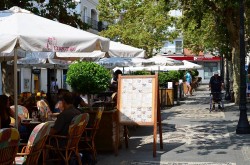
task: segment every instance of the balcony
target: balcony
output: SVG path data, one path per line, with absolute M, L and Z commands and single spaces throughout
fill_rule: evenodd
M 169 47 L 171 48 L 167 47 L 164 47 L 160 49 L 160 53 L 168 55 L 176 54 L 177 55 L 182 55 L 183 53 L 183 48 L 181 47 Z
M 98 21 L 90 17 L 85 17 L 84 22 L 91 26 L 91 28 L 98 31 L 99 32 L 106 29 L 107 27 L 107 25 L 105 25 L 101 22 L 103 21 Z

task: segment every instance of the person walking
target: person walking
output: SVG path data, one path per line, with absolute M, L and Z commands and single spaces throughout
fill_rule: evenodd
M 58 88 L 57 79 L 56 80 L 53 76 L 51 79 L 51 81 L 50 92 L 54 94 L 58 92 Z
M 187 90 L 185 94 L 186 95 L 192 95 L 190 96 L 194 95 L 192 93 L 192 89 L 191 85 L 192 81 L 192 77 L 189 70 L 188 69 L 185 75 L 186 82 Z
M 215 110 L 215 103 L 218 103 L 218 108 L 221 109 L 222 109 L 221 104 L 220 106 L 221 98 L 221 90 L 224 89 L 224 82 L 222 77 L 220 76 L 219 75 L 217 71 L 215 72 L 214 72 L 212 77 L 210 78 L 209 87 L 210 91 L 211 89 L 212 99 L 212 110 Z

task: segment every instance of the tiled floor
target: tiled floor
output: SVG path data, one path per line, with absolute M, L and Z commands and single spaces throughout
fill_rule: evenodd
M 186 145 L 197 146 L 197 145 L 201 146 L 208 146 L 216 144 L 217 146 L 221 144 L 221 145 L 225 145 L 225 143 L 231 143 L 229 136 L 229 134 L 225 125 L 212 125 L 214 124 L 208 125 L 171 125 L 165 124 L 162 126 L 163 134 L 163 143 L 181 143 Z M 147 136 L 142 140 L 142 144 L 152 143 L 153 139 L 152 140 L 153 136 Z
M 134 161 L 132 162 L 128 162 L 128 165 L 236 165 L 236 163 L 232 163 L 228 162 L 229 163 L 224 163 L 208 162 L 160 162 L 162 163 L 150 161 L 140 162 Z

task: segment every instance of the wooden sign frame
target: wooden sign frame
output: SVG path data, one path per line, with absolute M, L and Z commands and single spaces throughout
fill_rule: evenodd
M 118 76 L 118 90 L 117 99 L 118 119 L 119 123 L 124 125 L 124 133 L 126 148 L 128 148 L 127 128 L 126 125 L 140 125 L 153 126 L 154 130 L 153 131 L 153 157 L 156 157 L 157 130 L 159 126 L 160 148 L 163 149 L 162 130 L 161 121 L 160 104 L 159 97 L 158 74 L 155 75 L 129 75 L 125 76 L 121 75 Z M 116 145 L 116 156 L 118 150 Z M 118 135 L 116 138 L 117 142 L 119 138 Z
M 157 98 L 158 80 L 158 76 L 154 75 L 130 75 L 126 76 L 118 76 L 118 82 L 117 109 L 119 110 L 119 114 L 118 119 L 120 124 L 129 125 L 153 125 L 157 119 Z

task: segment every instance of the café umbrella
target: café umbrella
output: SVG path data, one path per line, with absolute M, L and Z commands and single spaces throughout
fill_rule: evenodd
M 27 10 L 15 6 L 8 10 L 0 11 L 0 58 L 5 60 L 4 54 L 10 53 L 14 51 L 13 57 L 14 61 L 14 104 L 17 109 L 17 55 L 16 51 L 19 47 L 25 51 L 55 52 L 91 52 L 97 49 L 102 51 L 107 52 L 109 48 L 109 39 L 75 28 L 61 23 L 38 16 Z M 17 122 L 16 123 L 15 127 L 18 127 Z M 17 119 L 17 113 L 16 116 Z

